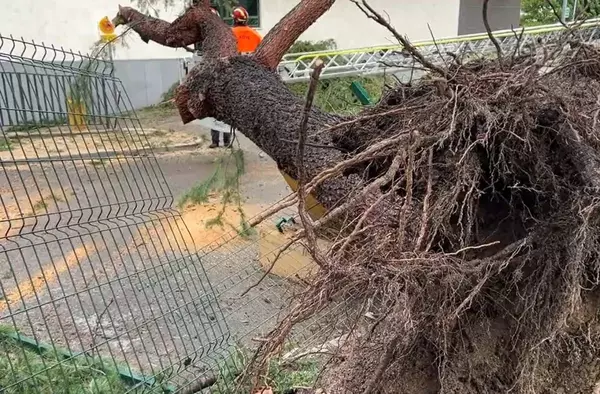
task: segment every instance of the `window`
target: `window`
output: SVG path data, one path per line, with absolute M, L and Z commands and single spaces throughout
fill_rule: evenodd
M 252 27 L 260 27 L 260 0 L 238 0 L 238 3 L 234 7 L 237 5 L 242 6 L 248 11 L 250 17 L 248 25 Z M 220 14 L 225 22 L 231 26 L 233 25 L 233 21 L 231 17 L 231 11 L 232 7 L 220 6 L 218 8 Z
M 231 17 L 231 11 L 234 7 L 239 5 L 245 7 L 250 16 L 248 25 L 255 28 L 260 27 L 260 0 L 239 0 L 232 6 L 227 6 L 222 4 L 228 2 L 225 0 L 211 0 L 211 6 L 217 9 L 222 18 L 229 26 L 233 26 L 233 21 Z M 201 53 L 201 45 L 197 42 L 194 46 L 194 50 Z

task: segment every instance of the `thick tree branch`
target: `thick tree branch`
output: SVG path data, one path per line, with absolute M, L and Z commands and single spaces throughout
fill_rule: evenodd
M 169 29 L 170 23 L 144 14 L 130 7 L 125 7 L 119 6 L 119 10 L 116 16 L 113 18 L 112 23 L 117 27 L 121 25 L 128 25 L 133 30 L 137 32 L 142 40 L 147 43 L 151 40 L 167 47 L 166 40 L 166 36 L 165 32 Z
M 303 0 L 298 4 L 267 33 L 262 42 L 257 49 L 254 56 L 259 63 L 274 71 L 284 55 L 287 51 L 299 37 L 303 33 L 321 16 L 332 6 L 335 0 Z
M 188 50 L 187 46 L 197 43 L 201 43 L 204 60 L 208 62 L 218 59 L 227 58 L 237 55 L 237 47 L 235 38 L 230 28 L 216 15 L 210 10 L 209 1 L 202 1 L 187 9 L 184 14 L 171 23 L 145 15 L 130 7 L 119 7 L 119 12 L 113 20 L 114 26 L 126 25 L 138 33 L 143 41 L 147 42 L 151 40 L 162 45 L 172 47 L 181 47 Z M 209 106 L 205 105 L 204 98 L 202 92 L 190 93 L 196 90 L 190 86 L 199 70 L 192 69 L 182 84 L 178 87 L 174 101 L 184 124 L 199 119 L 209 116 Z
M 138 33 L 144 42 L 153 41 L 162 45 L 177 48 L 184 48 L 199 42 L 202 44 L 203 55 L 208 58 L 216 58 L 233 56 L 237 53 L 235 37 L 228 26 L 216 15 L 211 12 L 209 7 L 203 4 L 187 8 L 185 13 L 170 23 L 144 14 L 130 7 L 119 7 L 119 11 L 112 23 L 116 26 L 125 24 Z
M 488 36 L 495 47 L 497 54 L 498 60 L 501 61 L 502 59 L 502 50 L 500 45 L 497 40 L 494 36 L 491 29 L 488 18 L 488 12 L 489 0 L 484 0 L 482 10 L 482 14 L 483 22 L 487 32 Z

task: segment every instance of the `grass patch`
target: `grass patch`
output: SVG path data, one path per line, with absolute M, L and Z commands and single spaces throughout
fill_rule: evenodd
M 11 140 L 3 137 L 1 137 L 0 140 L 0 152 L 3 151 L 9 151 L 12 149 L 12 145 Z
M 43 199 L 38 201 L 33 205 L 32 209 L 34 214 L 36 214 L 46 212 L 48 205 Z
M 155 376 L 155 385 L 136 388 L 131 386 L 124 381 L 112 363 L 84 357 L 66 358 L 61 354 L 50 351 L 37 351 L 12 337 L 16 332 L 10 327 L 0 326 L 0 392 L 8 394 L 33 394 L 53 392 L 59 394 L 108 394 L 130 392 L 137 393 L 148 392 L 148 388 L 156 392 L 167 392 L 167 376 Z M 263 383 L 269 385 L 275 393 L 282 394 L 298 387 L 310 387 L 314 385 L 320 371 L 320 362 L 309 358 L 291 363 L 282 363 L 278 360 L 272 360 Z M 250 392 L 250 387 L 246 385 L 238 386 L 237 378 L 249 359 L 250 352 L 240 347 L 236 347 L 232 355 L 224 360 L 218 367 L 218 378 L 215 384 L 211 387 L 210 392 L 216 394 L 233 394 Z M 171 376 L 171 371 L 164 374 Z
M 337 49 L 337 44 L 335 40 L 330 38 L 325 40 L 316 41 L 298 40 L 288 49 L 287 54 L 303 53 L 308 52 L 322 51 L 333 50 Z
M 0 327 L 0 391 L 7 394 L 62 393 L 108 394 L 125 392 L 128 388 L 114 369 L 108 369 L 99 363 L 83 359 L 62 360 L 59 356 L 46 352 L 42 354 L 22 346 L 18 341 L 8 336 L 15 330 L 5 327 Z
M 357 114 L 363 107 L 357 98 L 355 97 L 350 88 L 351 82 L 358 82 L 364 87 L 373 102 L 379 101 L 386 82 L 392 82 L 393 78 L 384 76 L 364 77 L 352 76 L 332 79 L 327 79 L 319 81 L 319 90 L 315 96 L 314 105 L 325 111 L 341 114 Z M 337 49 L 337 43 L 332 39 L 317 41 L 308 41 L 300 40 L 296 41 L 288 51 L 287 54 L 318 51 L 331 51 Z M 305 99 L 308 88 L 308 82 L 289 84 L 290 91 Z M 338 63 L 342 60 L 338 58 Z
M 90 164 L 95 167 L 103 167 L 105 162 L 105 159 L 94 159 L 90 161 Z
M 306 359 L 287 364 L 283 364 L 276 360 L 270 362 L 266 383 L 272 387 L 275 393 L 284 393 L 294 388 L 303 387 L 312 387 L 315 383 L 320 371 L 319 363 L 314 360 Z
M 246 224 L 246 217 L 242 207 L 240 188 L 240 179 L 245 171 L 244 155 L 242 149 L 232 149 L 229 154 L 219 157 L 214 170 L 210 176 L 206 179 L 194 186 L 179 199 L 177 207 L 182 208 L 189 205 L 194 205 L 207 203 L 211 195 L 216 194 L 221 194 L 221 208 L 215 217 L 210 219 L 205 223 L 208 228 L 216 225 L 221 226 L 228 225 L 238 233 L 241 237 L 250 237 L 255 231 Z M 227 222 L 224 218 L 225 209 L 230 205 L 235 205 L 241 217 L 239 227 Z
M 168 115 L 166 116 L 172 115 L 175 108 L 174 104 L 171 102 L 161 102 L 161 103 L 142 108 L 136 111 L 138 116 L 138 117 L 153 116 Z
M 49 195 L 44 196 L 34 204 L 33 203 L 32 209 L 32 213 L 35 214 L 40 214 L 46 212 L 49 206 L 48 201 L 52 201 L 56 203 L 65 201 L 62 197 L 57 195 L 53 193 L 47 194 Z
M 172 102 L 161 102 L 161 103 L 142 108 L 132 111 L 128 112 L 129 116 L 136 118 L 146 127 L 152 127 L 154 124 L 159 123 L 167 119 L 172 116 L 176 116 L 177 114 L 176 108 Z
M 322 366 L 317 360 L 308 358 L 289 363 L 282 363 L 280 360 L 274 359 L 270 362 L 267 374 L 263 378 L 262 384 L 270 386 L 275 394 L 282 394 L 290 392 L 295 388 L 304 387 L 313 387 L 315 384 Z M 213 387 L 211 387 L 211 393 L 220 394 L 249 393 L 251 389 L 250 384 L 245 384 L 238 388 L 237 376 L 239 372 L 243 370 L 250 357 L 250 352 L 238 347 L 230 357 L 219 368 L 219 378 Z
M 325 111 L 341 114 L 356 114 L 364 108 L 351 91 L 350 86 L 352 82 L 359 82 L 365 89 L 373 102 L 379 101 L 386 82 L 393 83 L 389 77 L 378 76 L 374 77 L 348 77 L 332 79 L 326 79 L 319 82 L 319 90 L 314 99 L 314 105 Z M 296 83 L 289 85 L 290 90 L 300 97 L 305 97 L 308 89 L 308 83 Z
M 46 128 L 64 125 L 68 123 L 66 117 L 60 117 L 57 119 L 46 120 L 32 121 L 26 121 L 14 126 L 9 127 L 4 131 L 9 132 L 19 132 L 36 130 L 40 128 Z

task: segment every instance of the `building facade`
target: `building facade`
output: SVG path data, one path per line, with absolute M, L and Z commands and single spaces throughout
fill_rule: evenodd
M 520 0 L 491 0 L 488 12 L 488 20 L 492 30 L 501 30 L 519 27 L 520 15 Z M 480 33 L 485 31 L 482 13 L 482 0 L 460 0 L 457 31 L 457 35 Z
M 20 37 L 72 49 L 76 51 L 87 52 L 94 41 L 98 39 L 97 22 L 104 16 L 113 17 L 117 12 L 118 0 L 55 0 L 51 1 L 29 0 L 0 0 L 0 34 Z M 482 0 L 421 0 L 417 1 L 397 0 L 370 0 L 369 5 L 387 14 L 397 31 L 413 40 L 429 39 L 432 35 L 441 38 L 484 31 L 481 14 Z M 350 0 L 337 0 L 333 7 L 303 34 L 301 39 L 314 41 L 334 39 L 340 49 L 392 44 L 396 42 L 387 30 L 366 17 Z M 264 35 L 291 9 L 297 4 L 300 0 L 238 0 L 250 11 L 252 24 Z M 129 47 L 117 48 L 117 59 L 174 58 L 189 56 L 188 52 L 163 47 L 153 43 L 145 44 L 134 35 L 128 40 Z M 489 20 L 494 30 L 519 26 L 520 0 L 490 0 Z M 161 17 L 172 21 L 180 11 L 180 6 L 168 11 L 161 11 Z M 127 0 L 122 0 L 122 5 L 127 5 Z
M 453 37 L 458 35 L 485 32 L 482 15 L 483 0 L 422 0 L 416 1 L 394 0 L 369 0 L 369 4 L 384 15 L 388 15 L 391 23 L 399 33 L 407 36 L 412 40 L 424 40 L 431 39 L 432 35 L 437 38 Z M 387 30 L 366 17 L 351 0 L 337 0 L 330 10 L 303 34 L 301 39 L 314 41 L 333 38 L 340 49 L 385 45 L 397 42 Z M 255 20 L 261 31 L 265 32 L 272 28 L 299 0 L 239 0 L 243 3 L 252 3 L 252 10 L 258 10 Z M 491 0 L 488 13 L 490 25 L 493 30 L 507 29 L 519 26 L 520 14 L 520 0 Z

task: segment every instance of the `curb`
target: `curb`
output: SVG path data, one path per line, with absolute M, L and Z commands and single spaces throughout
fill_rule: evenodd
M 60 155 L 26 159 L 6 160 L 2 160 L 2 164 L 20 164 L 37 163 L 61 161 L 98 160 L 120 157 L 126 158 L 135 157 L 148 156 L 154 153 L 159 153 L 180 151 L 197 149 L 202 146 L 202 142 L 193 142 L 195 143 L 180 144 L 161 147 L 139 149 L 135 150 L 121 151 L 109 151 L 84 154 L 77 156 L 62 156 Z
M 4 138 L 12 139 L 25 138 L 37 139 L 38 138 L 68 137 L 79 136 L 96 135 L 114 133 L 128 133 L 140 135 L 148 135 L 160 130 L 153 128 L 149 128 L 147 129 L 103 129 L 91 130 L 87 129 L 83 130 L 66 132 L 58 131 L 48 131 L 34 130 L 33 132 L 21 131 L 8 131 L 3 134 Z

